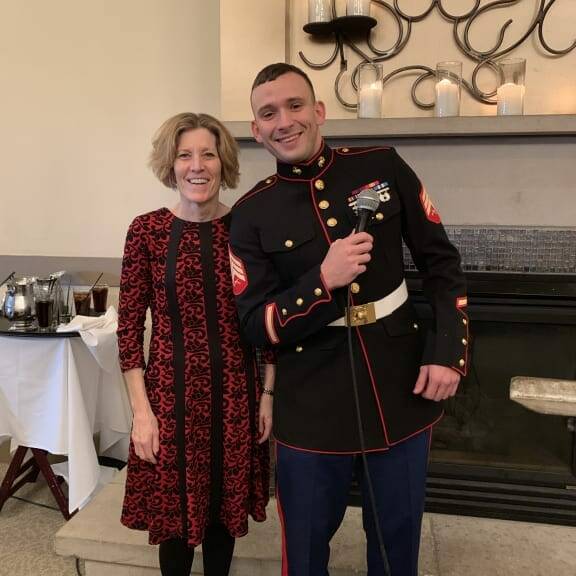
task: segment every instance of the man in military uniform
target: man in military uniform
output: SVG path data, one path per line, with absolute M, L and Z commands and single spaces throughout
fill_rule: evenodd
M 272 64 L 257 75 L 251 97 L 254 136 L 277 158 L 277 171 L 241 198 L 233 209 L 230 254 L 234 287 L 242 328 L 253 343 L 278 349 L 273 428 L 277 442 L 278 502 L 284 532 L 283 573 L 296 576 L 326 576 L 331 538 L 343 519 L 354 469 L 359 475 L 363 493 L 363 517 L 367 540 L 368 575 L 385 574 L 375 530 L 373 513 L 364 488 L 364 473 L 357 465 L 357 455 L 365 449 L 375 494 L 377 516 L 393 576 L 416 576 L 430 432 L 443 413 L 440 401 L 455 395 L 461 374 L 466 373 L 468 329 L 464 278 L 459 265 L 459 255 L 447 237 L 438 214 L 419 179 L 391 147 L 331 149 L 322 139 L 319 128 L 325 120 L 325 106 L 316 100 L 311 82 L 302 70 L 286 64 Z M 406 292 L 402 240 L 406 243 L 423 277 L 424 289 L 434 310 L 434 328 L 424 338 Z M 380 202 L 365 232 L 355 232 L 357 195 L 368 187 L 377 192 Z M 347 344 L 347 321 L 352 326 L 364 444 L 360 442 Z M 347 285 L 351 286 L 353 308 L 345 310 Z

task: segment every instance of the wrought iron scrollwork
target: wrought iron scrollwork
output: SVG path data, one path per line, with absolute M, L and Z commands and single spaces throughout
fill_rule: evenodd
M 551 9 L 557 0 L 538 0 L 534 18 L 527 29 L 518 40 L 504 47 L 504 43 L 507 31 L 513 20 L 509 18 L 498 31 L 496 42 L 490 49 L 481 50 L 474 47 L 470 39 L 471 29 L 480 17 L 491 11 L 508 8 L 526 0 L 494 0 L 482 6 L 480 0 L 473 0 L 473 5 L 463 14 L 453 14 L 444 7 L 444 0 L 430 0 L 430 5 L 418 15 L 410 15 L 401 8 L 401 0 L 393 0 L 392 4 L 384 0 L 371 0 L 371 4 L 380 9 L 395 21 L 397 33 L 395 41 L 387 49 L 375 46 L 369 29 L 362 37 L 366 42 L 369 53 L 359 47 L 354 36 L 347 32 L 345 27 L 336 27 L 332 33 L 335 48 L 325 62 L 316 63 L 308 59 L 301 50 L 298 55 L 306 65 L 316 70 L 328 68 L 340 56 L 340 67 L 334 83 L 335 94 L 338 100 L 346 109 L 355 110 L 357 105 L 348 101 L 342 96 L 341 85 L 345 73 L 348 69 L 348 63 L 345 52 L 346 47 L 360 57 L 360 62 L 353 70 L 349 80 L 356 92 L 358 66 L 364 62 L 383 62 L 394 58 L 406 47 L 413 30 L 413 24 L 422 21 L 437 9 L 443 18 L 451 23 L 453 38 L 460 52 L 466 57 L 477 63 L 472 72 L 470 82 L 462 78 L 462 86 L 474 99 L 488 105 L 495 105 L 496 89 L 486 92 L 481 90 L 478 83 L 478 75 L 483 68 L 488 68 L 497 73 L 497 61 L 520 46 L 537 30 L 538 40 L 543 50 L 553 57 L 560 57 L 567 54 L 576 48 L 576 40 L 567 48 L 554 48 L 545 40 L 544 29 L 545 21 Z M 414 104 L 422 109 L 434 108 L 434 102 L 425 102 L 417 96 L 418 88 L 423 81 L 435 76 L 435 70 L 423 65 L 417 65 L 399 67 L 383 77 L 383 85 L 400 74 L 413 72 L 417 75 L 412 84 L 411 95 Z M 336 0 L 332 0 L 332 17 L 336 19 Z

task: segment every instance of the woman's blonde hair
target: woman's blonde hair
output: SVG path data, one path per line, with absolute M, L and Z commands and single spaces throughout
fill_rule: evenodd
M 220 121 L 208 114 L 180 113 L 165 121 L 153 138 L 149 164 L 156 177 L 166 186 L 172 189 L 176 189 L 176 180 L 173 168 L 177 154 L 180 137 L 185 131 L 205 128 L 215 136 L 218 155 L 222 165 L 221 183 L 223 188 L 236 188 L 239 178 L 238 147 L 233 137 Z

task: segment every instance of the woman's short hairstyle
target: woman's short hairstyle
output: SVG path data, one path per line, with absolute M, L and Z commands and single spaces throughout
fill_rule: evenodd
M 218 155 L 222 165 L 221 183 L 224 188 L 236 188 L 239 178 L 238 146 L 235 140 L 221 122 L 208 114 L 180 113 L 170 118 L 164 122 L 155 135 L 152 142 L 152 151 L 150 155 L 149 164 L 156 177 L 166 186 L 172 189 L 176 189 L 176 180 L 173 167 L 176 159 L 180 137 L 184 132 L 201 128 L 205 128 L 215 136 Z

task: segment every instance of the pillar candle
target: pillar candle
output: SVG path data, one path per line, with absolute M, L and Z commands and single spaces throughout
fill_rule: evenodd
M 435 84 L 436 100 L 435 112 L 437 117 L 459 116 L 460 101 L 460 91 L 458 85 L 445 78 Z
M 524 86 L 512 83 L 505 83 L 498 88 L 497 93 L 497 115 L 523 115 Z
M 330 0 L 309 0 L 309 5 L 308 22 L 311 23 L 326 22 L 330 22 L 332 18 L 331 8 L 331 4 Z
M 359 95 L 358 118 L 381 118 L 382 94 L 382 85 L 379 81 L 360 88 Z
M 347 16 L 370 16 L 370 0 L 347 0 L 346 8 L 346 12 Z

